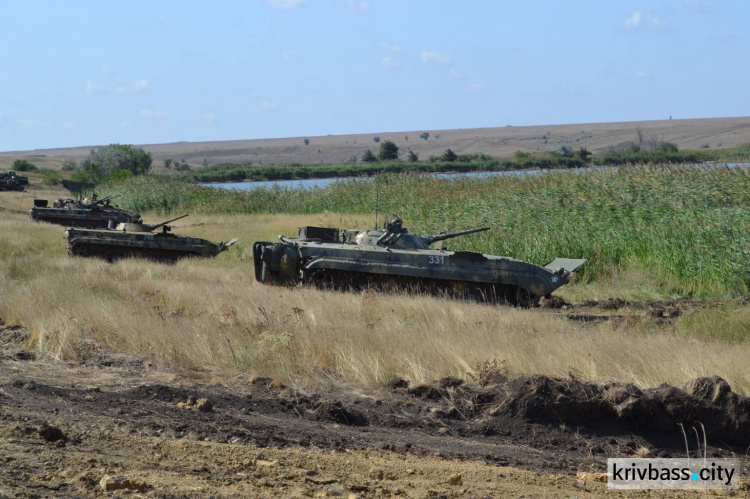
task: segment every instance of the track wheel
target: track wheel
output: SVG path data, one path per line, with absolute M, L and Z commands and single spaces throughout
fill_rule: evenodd
M 69 255 L 73 256 L 77 256 L 84 257 L 88 256 L 88 249 L 84 244 L 80 243 L 74 243 L 69 249 Z
M 331 289 L 333 285 L 333 276 L 331 272 L 327 271 L 317 271 L 312 277 L 312 281 L 318 289 Z

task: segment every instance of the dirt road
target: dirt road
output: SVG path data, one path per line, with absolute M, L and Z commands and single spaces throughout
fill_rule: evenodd
M 594 384 L 536 376 L 507 379 L 488 366 L 481 379 L 469 383 L 453 377 L 417 386 L 395 379 L 387 390 L 366 393 L 344 386 L 326 393 L 302 393 L 265 377 L 225 379 L 192 373 L 162 372 L 139 358 L 95 355 L 76 365 L 38 359 L 25 347 L 29 335 L 22 326 L 0 326 L 0 497 L 80 497 L 133 493 L 148 497 L 223 496 L 246 497 L 505 497 L 595 497 L 605 493 L 606 484 L 577 479 L 580 471 L 603 471 L 607 456 L 685 456 L 685 444 L 676 424 L 705 424 L 710 456 L 744 456 L 750 439 L 750 400 L 734 394 L 722 380 L 704 378 L 679 389 L 667 386 L 641 391 L 631 385 Z

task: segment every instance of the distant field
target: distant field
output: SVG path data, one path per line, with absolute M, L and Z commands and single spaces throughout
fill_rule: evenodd
M 533 152 L 554 151 L 564 144 L 576 149 L 583 147 L 594 153 L 614 148 L 621 148 L 640 141 L 644 147 L 663 141 L 673 142 L 681 149 L 724 148 L 750 143 L 750 117 L 672 120 L 608 123 L 555 125 L 447 130 L 424 130 L 393 132 L 375 132 L 364 134 L 205 142 L 181 142 L 165 144 L 138 144 L 154 157 L 153 170 L 163 169 L 163 159 L 183 160 L 192 165 L 227 163 L 277 164 L 294 163 L 341 163 L 355 154 L 359 159 L 367 148 L 377 153 L 379 146 L 374 139 L 391 140 L 398 145 L 402 155 L 410 148 L 423 160 L 433 155 L 440 156 L 448 147 L 458 154 L 483 153 L 498 157 L 512 156 L 516 151 Z M 16 158 L 25 158 L 40 167 L 60 168 L 65 160 L 78 161 L 87 155 L 95 145 L 69 148 L 39 149 L 32 151 L 0 152 L 0 170 L 8 169 Z M 430 134 L 426 141 L 419 137 L 425 132 Z

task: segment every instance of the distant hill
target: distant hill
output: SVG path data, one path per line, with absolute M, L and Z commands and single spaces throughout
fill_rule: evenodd
M 458 154 L 483 153 L 498 157 L 512 156 L 516 151 L 534 152 L 555 150 L 564 144 L 576 149 L 583 146 L 593 153 L 613 148 L 624 148 L 640 141 L 643 147 L 663 141 L 673 142 L 681 149 L 726 148 L 750 142 L 750 117 L 721 118 L 554 125 L 443 130 L 424 130 L 397 132 L 377 132 L 362 134 L 202 142 L 181 142 L 161 144 L 135 144 L 153 155 L 155 170 L 163 169 L 163 159 L 184 160 L 194 166 L 227 162 L 260 164 L 285 163 L 339 163 L 355 156 L 359 159 L 367 148 L 377 153 L 380 147 L 375 138 L 394 141 L 404 156 L 410 147 L 422 159 L 441 155 L 448 147 Z M 42 149 L 31 151 L 0 152 L 0 170 L 7 170 L 16 158 L 24 158 L 41 167 L 60 168 L 65 160 L 79 160 L 85 157 L 94 146 L 83 146 L 74 148 Z M 423 133 L 430 133 L 426 141 L 420 137 Z

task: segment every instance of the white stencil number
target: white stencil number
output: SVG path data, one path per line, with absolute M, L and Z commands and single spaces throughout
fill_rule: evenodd
M 430 264 L 436 264 L 441 265 L 445 263 L 445 256 L 430 256 L 428 260 Z

